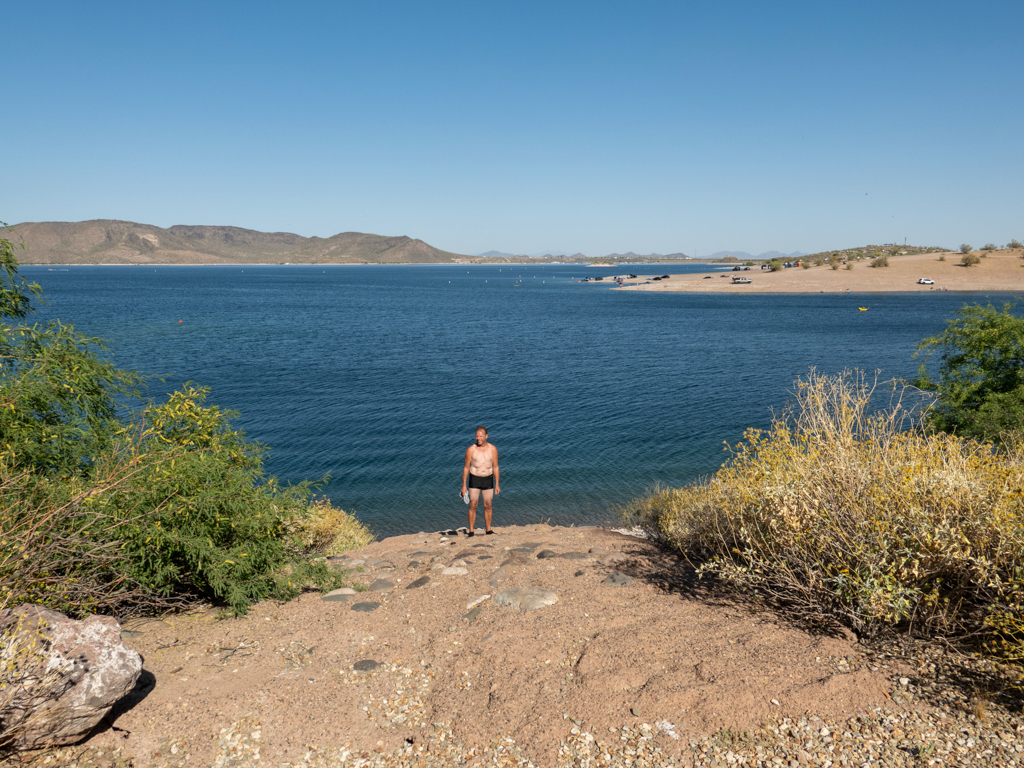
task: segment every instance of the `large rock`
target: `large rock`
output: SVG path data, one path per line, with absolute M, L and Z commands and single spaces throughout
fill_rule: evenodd
M 142 657 L 121 642 L 119 623 L 114 618 L 93 616 L 81 621 L 71 619 L 58 612 L 25 603 L 17 608 L 0 611 L 0 654 L 5 667 L 4 674 L 9 687 L 0 701 L 0 734 L 11 737 L 17 749 L 33 749 L 73 743 L 85 737 L 110 710 L 115 703 L 133 689 L 142 671 Z

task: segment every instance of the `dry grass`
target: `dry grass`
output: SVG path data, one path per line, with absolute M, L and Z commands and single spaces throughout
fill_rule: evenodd
M 307 554 L 332 555 L 364 546 L 374 541 L 374 537 L 365 526 L 352 515 L 332 506 L 328 498 L 322 498 L 313 501 L 308 508 L 308 515 L 301 521 L 300 534 Z
M 891 627 L 965 646 L 970 645 L 1015 661 L 1024 660 L 1024 459 L 1019 440 L 1001 448 L 944 434 L 927 434 L 913 424 L 898 391 L 887 409 L 871 411 L 875 384 L 856 372 L 830 378 L 813 373 L 798 385 L 796 407 L 765 432 L 749 430 L 729 461 L 709 480 L 685 488 L 657 490 L 626 508 L 626 518 L 657 532 L 706 573 L 716 574 L 727 584 L 811 621 L 839 621 L 865 634 Z

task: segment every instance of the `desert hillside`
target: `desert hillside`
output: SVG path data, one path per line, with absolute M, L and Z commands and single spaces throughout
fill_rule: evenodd
M 437 249 L 420 240 L 404 236 L 389 237 L 355 232 L 340 233 L 328 238 L 308 237 L 290 233 L 267 233 L 235 227 L 178 225 L 166 228 L 126 221 L 100 219 L 82 222 L 27 222 L 13 226 L 14 232 L 6 231 L 5 238 L 24 244 L 25 250 L 18 250 L 19 261 L 28 264 L 138 264 L 297 263 L 323 264 L 372 263 L 391 264 L 444 263 L 467 258 Z

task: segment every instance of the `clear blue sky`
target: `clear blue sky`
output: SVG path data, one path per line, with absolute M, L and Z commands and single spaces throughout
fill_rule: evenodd
M 0 127 L 0 218 L 9 222 L 114 218 L 157 224 L 222 224 L 324 237 L 342 231 L 406 234 L 455 252 L 612 252 L 811 251 L 877 242 L 959 245 L 1024 239 L 1024 2 L 900 2 L 527 2 L 327 2 L 77 3 L 43 1 L 6 4 L 0 50 L 4 112 Z

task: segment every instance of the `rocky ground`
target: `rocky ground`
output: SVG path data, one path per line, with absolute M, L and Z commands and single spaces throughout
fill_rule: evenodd
M 992 671 L 928 649 L 868 648 L 851 637 L 819 637 L 785 625 L 772 615 L 712 599 L 679 561 L 649 541 L 598 529 L 537 526 L 497 529 L 496 535 L 420 534 L 387 539 L 330 561 L 350 574 L 355 588 L 326 595 L 311 592 L 287 604 L 263 603 L 242 618 L 219 619 L 216 611 L 129 623 L 123 637 L 146 658 L 138 690 L 81 746 L 27 756 L 34 764 L 96 766 L 291 766 L 705 766 L 1024 765 L 1024 725 L 1010 701 L 996 692 Z

